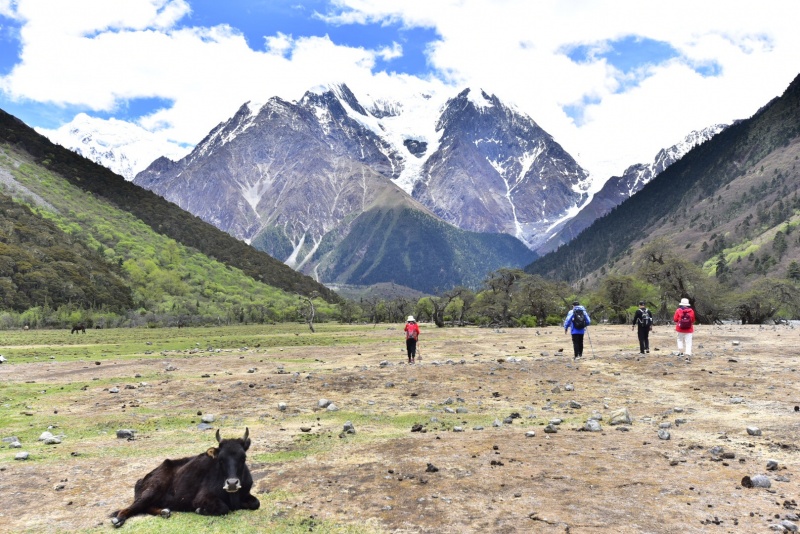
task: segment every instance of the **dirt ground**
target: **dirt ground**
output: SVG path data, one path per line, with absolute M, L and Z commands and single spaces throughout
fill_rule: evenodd
M 257 496 L 279 491 L 285 513 L 343 525 L 362 525 L 384 532 L 571 532 L 615 533 L 768 532 L 772 524 L 794 519 L 800 494 L 800 395 L 796 380 L 800 361 L 800 329 L 787 326 L 699 326 L 692 359 L 676 355 L 674 331 L 659 326 L 651 336 L 651 354 L 639 355 L 635 334 L 628 326 L 592 326 L 582 360 L 573 361 L 570 338 L 560 329 L 439 329 L 423 324 L 420 364 L 404 364 L 401 325 L 380 326 L 363 332 L 365 343 L 179 354 L 90 365 L 85 362 L 48 362 L 0 366 L 0 385 L 42 383 L 51 388 L 77 382 L 89 384 L 68 406 L 31 405 L 32 410 L 55 410 L 76 418 L 118 416 L 120 428 L 142 427 L 132 442 L 93 435 L 59 444 L 58 461 L 48 461 L 43 445 L 25 444 L 27 450 L 45 457 L 35 461 L 14 461 L 7 442 L 0 445 L 0 531 L 109 530 L 108 513 L 129 503 L 134 482 L 164 459 L 165 440 L 184 455 L 197 454 L 214 443 L 212 432 L 195 431 L 196 417 L 184 439 L 147 425 L 148 413 L 215 414 L 224 437 L 235 437 L 248 427 L 254 444 L 248 454 Z M 768 475 L 770 488 L 743 488 L 743 476 Z M 610 425 L 609 414 L 624 407 L 630 412 L 631 425 Z M 594 412 L 602 416 L 600 433 L 580 430 Z M 343 420 L 352 420 L 357 434 L 340 436 Z M 332 413 L 317 406 L 324 397 L 341 409 Z M 110 396 L 106 380 L 117 380 L 121 392 Z M 544 430 L 552 419 L 562 419 L 554 434 Z M 658 437 L 667 422 L 670 440 Z M 747 427 L 758 427 L 762 435 L 749 435 Z M 368 342 L 371 336 L 392 341 Z

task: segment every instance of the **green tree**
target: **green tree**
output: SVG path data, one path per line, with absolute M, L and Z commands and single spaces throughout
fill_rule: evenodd
M 796 282 L 800 281 L 800 264 L 794 259 L 789 265 L 787 271 L 787 278 Z
M 643 295 L 633 276 L 609 275 L 601 283 L 601 287 L 599 293 L 601 299 L 612 311 L 618 323 L 628 323 L 627 309 L 637 302 Z
M 513 301 L 513 311 L 516 316 L 529 315 L 535 317 L 538 325 L 545 325 L 548 316 L 559 313 L 565 300 L 571 292 L 570 288 L 563 282 L 553 282 L 545 279 L 539 275 L 527 275 L 517 280 Z
M 800 312 L 800 289 L 789 281 L 766 278 L 756 282 L 749 291 L 742 293 L 735 293 L 730 296 L 731 310 L 744 324 L 762 324 L 766 321 L 773 318 L 780 310 L 785 310 L 788 315 L 795 316 Z
M 786 236 L 782 231 L 777 231 L 773 239 L 772 246 L 774 251 L 778 257 L 779 262 L 788 247 Z
M 489 274 L 483 283 L 485 290 L 481 292 L 479 302 L 480 312 L 488 318 L 491 323 L 507 326 L 511 323 L 511 310 L 513 289 L 517 281 L 527 276 L 522 270 L 516 269 L 503 268 Z

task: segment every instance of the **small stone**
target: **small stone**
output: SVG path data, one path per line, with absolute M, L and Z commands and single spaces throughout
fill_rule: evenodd
M 120 389 L 117 387 L 111 387 L 113 388 L 109 389 L 109 393 L 119 393 Z
M 766 467 L 768 471 L 774 471 L 778 469 L 778 465 L 777 461 L 773 460 L 768 460 Z
M 213 423 L 215 420 L 215 416 L 212 414 L 206 414 L 201 417 L 201 421 L 204 423 Z
M 453 432 L 462 432 L 464 431 L 462 427 L 458 426 L 456 426 L 453 428 Z
M 330 403 L 327 407 L 326 410 L 332 412 L 337 411 L 340 409 L 334 403 Z
M 731 404 L 742 404 L 744 401 L 745 400 L 741 397 L 732 397 L 730 400 Z
M 544 427 L 544 432 L 549 434 L 552 433 L 557 433 L 557 427 L 551 424 L 549 424 Z
M 356 434 L 356 431 L 352 422 L 351 421 L 347 421 L 343 426 L 343 432 L 344 432 L 348 434 Z
M 426 472 L 430 473 L 434 473 L 439 471 L 439 468 L 435 466 L 431 463 L 427 463 Z
M 768 488 L 772 485 L 768 476 L 762 475 L 756 475 L 752 477 L 746 476 L 742 478 L 741 484 L 743 487 L 748 488 L 758 487 L 763 488 Z
M 575 409 L 580 409 L 582 406 L 579 402 L 572 400 L 569 403 L 569 407 Z
M 287 404 L 284 402 L 280 402 L 279 401 L 278 406 L 279 411 L 286 411 L 287 408 Z
M 628 425 L 632 424 L 632 420 L 630 414 L 626 408 L 622 408 L 609 413 L 609 424 L 613 426 L 623 424 Z
M 318 401 L 318 407 L 321 408 L 327 408 L 332 402 L 328 400 L 323 398 Z
M 529 430 L 531 431 L 527 431 L 525 434 L 526 437 L 529 438 L 535 437 L 536 434 L 534 430 Z
M 597 420 L 590 419 L 586 423 L 583 428 L 584 431 L 595 432 L 602 432 L 602 427 Z
M 792 522 L 787 519 L 781 521 L 780 525 L 788 532 L 798 532 L 798 526 Z
M 116 431 L 116 437 L 119 439 L 134 439 L 134 435 L 136 431 L 132 429 L 120 429 Z
M 21 453 L 17 453 L 14 458 L 16 460 L 27 460 L 29 457 L 29 453 L 27 452 L 19 452 Z
M 666 429 L 661 428 L 663 429 L 659 429 L 658 434 L 659 439 L 664 440 L 669 440 L 671 437 L 670 432 Z
M 747 427 L 746 430 L 748 434 L 748 435 L 755 436 L 761 436 L 762 434 L 760 428 L 756 427 Z
M 564 388 L 566 392 L 567 391 L 574 391 L 574 385 L 572 384 L 566 384 Z

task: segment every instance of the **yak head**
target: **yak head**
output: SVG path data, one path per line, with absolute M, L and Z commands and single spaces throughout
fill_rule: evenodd
M 215 448 L 210 448 L 207 452 L 208 456 L 214 459 L 223 476 L 223 488 L 225 492 L 234 493 L 241 489 L 241 480 L 244 476 L 246 468 L 246 453 L 251 443 L 249 437 L 249 428 L 246 428 L 243 438 L 221 439 L 219 428 L 216 433 L 216 436 L 219 446 Z

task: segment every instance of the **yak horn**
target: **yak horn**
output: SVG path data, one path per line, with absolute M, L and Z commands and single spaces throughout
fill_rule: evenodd
M 249 435 L 249 429 L 247 426 L 245 432 L 243 439 L 243 440 L 247 440 Z
M 217 429 L 216 434 L 216 439 L 220 444 L 222 440 L 220 436 L 220 431 L 221 430 Z

